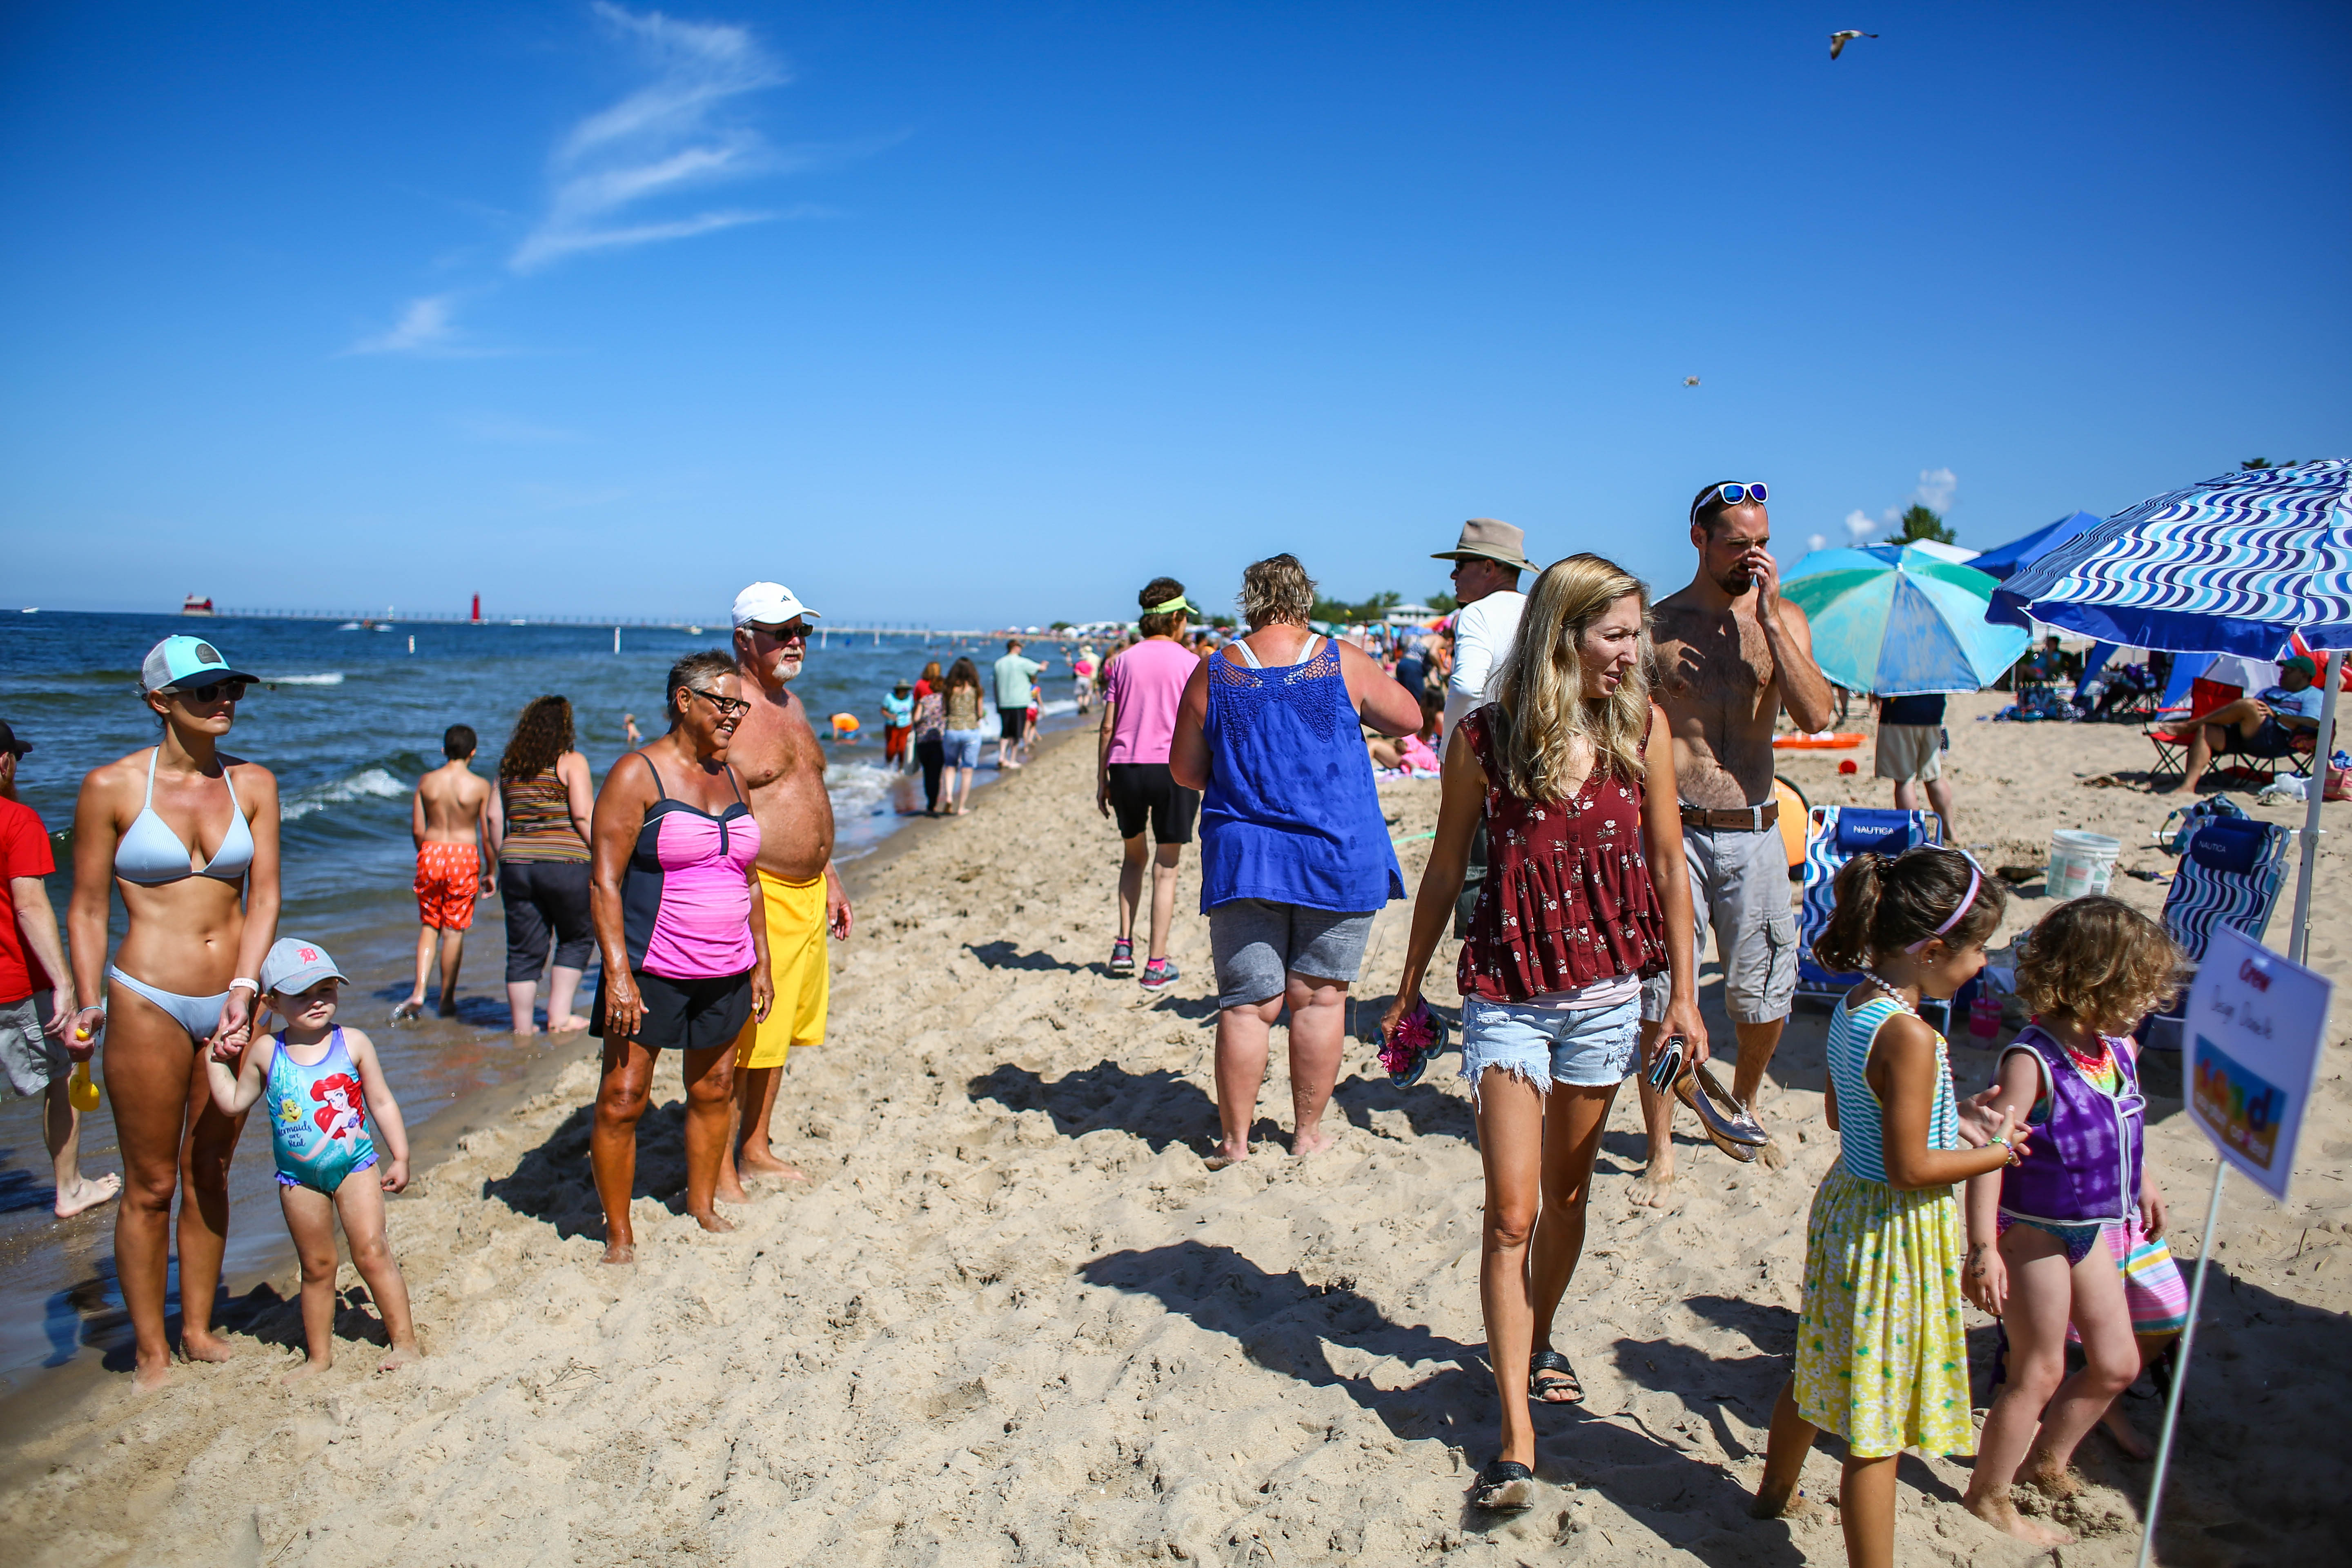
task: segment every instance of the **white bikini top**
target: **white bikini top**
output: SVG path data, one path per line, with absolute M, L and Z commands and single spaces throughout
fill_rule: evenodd
M 223 777 L 232 801 L 232 821 L 219 847 L 205 867 L 192 867 L 193 848 L 182 841 L 152 807 L 152 794 L 159 745 L 151 754 L 143 808 L 119 842 L 112 867 L 118 878 L 141 885 L 163 885 L 200 874 L 232 882 L 242 880 L 254 858 L 254 842 L 225 764 Z
M 1312 662 L 1324 638 L 1319 635 L 1310 636 L 1300 654 L 1293 665 L 1286 668 L 1295 668 Z M 1250 668 L 1262 669 L 1266 668 L 1244 641 L 1236 637 L 1229 646 L 1238 650 Z

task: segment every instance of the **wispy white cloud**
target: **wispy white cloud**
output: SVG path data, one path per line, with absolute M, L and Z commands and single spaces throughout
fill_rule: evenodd
M 1845 526 L 1855 543 L 1865 542 L 1885 525 L 1871 518 L 1859 508 L 1848 512 L 1844 520 Z
M 647 204 L 793 166 L 804 160 L 782 154 L 739 116 L 748 96 L 790 80 L 789 73 L 744 26 L 679 20 L 656 10 L 639 13 L 600 0 L 593 11 L 611 31 L 635 50 L 651 79 L 612 105 L 581 121 L 559 140 L 550 161 L 551 188 L 544 213 L 508 259 L 512 271 L 529 274 L 570 255 L 688 237 L 788 215 L 731 206 L 655 217 L 635 216 Z
M 458 337 L 453 318 L 455 295 L 444 294 L 413 300 L 397 323 L 385 331 L 362 337 L 346 351 L 352 353 L 399 353 L 427 354 L 450 353 L 458 347 Z
M 1940 513 L 1949 510 L 1957 491 L 1957 476 L 1951 468 L 1945 467 L 1920 470 L 1918 486 L 1915 491 L 1915 500 Z

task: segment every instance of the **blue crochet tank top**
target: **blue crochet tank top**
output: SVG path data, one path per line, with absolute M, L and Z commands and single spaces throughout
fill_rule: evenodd
M 1356 712 L 1347 691 L 1336 647 L 1318 638 L 1297 665 L 1251 668 L 1222 650 L 1209 659 L 1204 736 L 1212 757 L 1201 812 L 1203 912 L 1233 900 L 1256 899 L 1340 912 L 1370 911 L 1405 895 Z

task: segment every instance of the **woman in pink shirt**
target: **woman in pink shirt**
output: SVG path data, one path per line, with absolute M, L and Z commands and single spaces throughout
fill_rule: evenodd
M 1199 667 L 1199 658 L 1182 642 L 1190 607 L 1181 583 L 1165 576 L 1153 579 L 1139 595 L 1140 641 L 1118 653 L 1107 668 L 1104 708 L 1098 732 L 1097 805 L 1105 817 L 1115 816 L 1124 843 L 1118 889 L 1118 934 L 1113 944 L 1108 973 L 1118 977 L 1133 973 L 1132 931 L 1148 858 L 1153 861 L 1150 951 L 1139 983 L 1145 989 L 1162 990 L 1179 977 L 1166 952 L 1182 847 L 1192 840 L 1201 794 L 1175 784 L 1167 766 L 1171 738 L 1185 684 Z M 1147 819 L 1157 846 L 1156 858 L 1148 851 L 1144 837 Z
M 593 1171 L 607 1225 L 606 1263 L 635 1261 L 630 1214 L 638 1122 L 646 1108 L 653 1068 L 661 1049 L 681 1049 L 685 1091 L 686 1211 L 708 1231 L 733 1229 L 715 1210 L 715 1189 L 730 1133 L 734 1044 L 751 1016 L 765 1019 L 772 999 L 764 915 L 755 867 L 761 833 L 726 752 L 746 709 L 733 654 L 709 649 L 679 659 L 668 677 L 669 732 L 615 763 L 597 798 L 592 823 L 591 908 L 604 963 L 590 1032 L 604 1039 L 603 1076 L 590 1144 Z

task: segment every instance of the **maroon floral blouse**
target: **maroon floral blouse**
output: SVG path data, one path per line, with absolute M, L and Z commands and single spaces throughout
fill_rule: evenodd
M 1631 974 L 1648 976 L 1667 969 L 1663 913 L 1646 862 L 1642 826 L 1643 785 L 1597 769 L 1574 795 L 1559 802 L 1527 801 L 1509 791 L 1496 753 L 1499 706 L 1488 704 L 1464 717 L 1460 731 L 1485 771 L 1488 866 L 1459 961 L 1458 984 L 1462 994 L 1510 1003 Z

